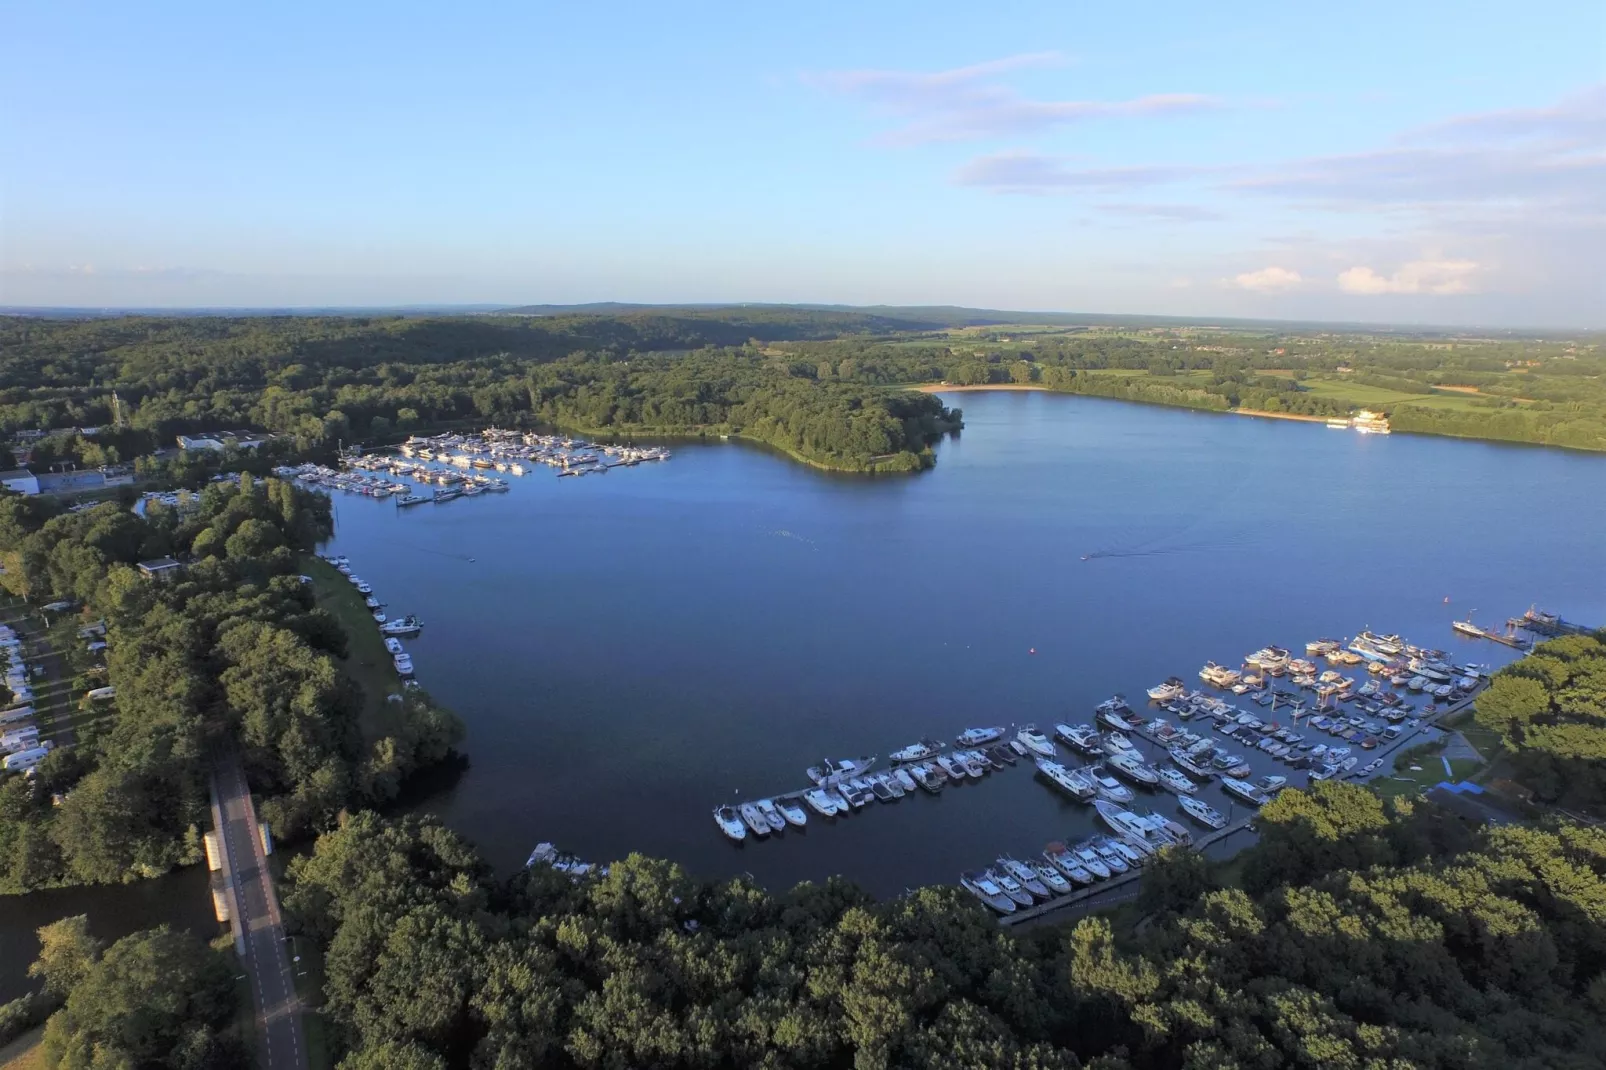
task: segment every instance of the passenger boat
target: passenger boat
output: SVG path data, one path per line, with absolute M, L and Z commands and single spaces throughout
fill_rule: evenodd
M 1004 736 L 1005 728 L 1001 726 L 972 728 L 967 729 L 956 737 L 956 744 L 962 747 L 970 747 L 995 742 Z
M 1102 754 L 1097 729 L 1089 725 L 1070 726 L 1062 723 L 1055 726 L 1056 735 L 1074 749 L 1091 756 Z
M 1157 772 L 1151 767 L 1142 761 L 1135 751 L 1123 751 L 1109 756 L 1108 766 L 1135 783 L 1148 787 L 1157 786 L 1159 778 Z
M 1185 693 L 1185 686 L 1182 680 L 1176 677 L 1170 677 L 1163 683 L 1147 689 L 1147 695 L 1153 701 L 1160 703 L 1172 702 L 1182 697 Z
M 802 796 L 804 802 L 822 816 L 829 817 L 836 815 L 838 811 L 837 805 L 831 795 L 820 789 L 816 788 L 805 791 Z
M 739 842 L 746 838 L 746 826 L 736 810 L 729 806 L 720 806 L 713 811 L 713 815 L 721 831 L 731 839 Z
M 1048 738 L 1037 731 L 1035 725 L 1022 725 L 1016 733 L 1016 739 L 1029 750 L 1042 757 L 1051 759 L 1057 757 L 1057 752 L 1053 744 Z
M 1033 896 L 1012 876 L 994 869 L 988 869 L 983 872 L 983 876 L 993 881 L 1012 900 L 1020 906 L 1031 906 L 1034 902 Z
M 1029 864 L 1040 880 L 1052 894 L 1059 895 L 1069 894 L 1074 888 L 1065 875 L 1052 865 L 1045 861 L 1038 861 Z
M 788 823 L 772 799 L 763 799 L 757 801 L 754 805 L 771 830 L 776 832 L 784 830 Z
M 1045 900 L 1051 897 L 1050 891 L 1030 865 L 1006 855 L 996 859 L 997 871 L 1005 873 L 1014 879 L 1029 893 L 1037 898 Z
M 960 881 L 961 887 L 975 896 L 986 905 L 1001 914 L 1012 914 L 1017 908 L 1017 903 L 993 880 L 989 876 L 972 871 L 963 873 Z
M 1164 766 L 1157 770 L 1159 781 L 1159 786 L 1178 795 L 1191 795 L 1197 791 L 1197 785 L 1179 770 L 1170 766 Z
M 744 824 L 755 836 L 764 837 L 768 835 L 771 830 L 767 821 L 754 803 L 745 802 L 738 805 L 738 812 Z
M 793 799 L 777 799 L 774 805 L 787 824 L 797 827 L 805 826 L 807 821 L 807 811 Z
M 872 756 L 837 760 L 825 759 L 819 765 L 808 768 L 805 772 L 809 779 L 817 785 L 846 779 L 865 773 L 877 760 Z
M 1079 859 L 1068 850 L 1063 843 L 1056 842 L 1048 844 L 1043 853 L 1044 860 L 1076 885 L 1085 886 L 1089 885 L 1099 878 L 1084 866 Z
M 1131 802 L 1135 797 L 1131 789 L 1110 775 L 1101 763 L 1088 768 L 1085 773 L 1093 778 L 1097 795 L 1102 798 L 1119 803 Z
M 1179 806 L 1187 815 L 1203 825 L 1212 829 L 1221 829 L 1227 824 L 1226 817 L 1208 804 L 1201 800 L 1190 796 L 1183 796 L 1179 798 Z
M 893 752 L 889 756 L 889 760 L 893 762 L 916 762 L 932 757 L 941 751 L 942 745 L 935 740 L 924 739 L 919 742 L 905 747 Z
M 1243 801 L 1258 807 L 1269 801 L 1254 785 L 1244 780 L 1232 777 L 1223 777 L 1222 782 L 1223 789 Z
M 1039 772 L 1055 787 L 1078 802 L 1087 802 L 1097 793 L 1097 789 L 1086 777 L 1073 772 L 1059 763 L 1045 759 L 1038 759 L 1036 765 Z

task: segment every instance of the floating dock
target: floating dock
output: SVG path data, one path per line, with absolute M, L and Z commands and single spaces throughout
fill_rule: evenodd
M 1586 626 L 1566 621 L 1555 614 L 1537 610 L 1533 606 L 1521 616 L 1508 618 L 1508 628 L 1526 630 L 1549 638 L 1567 635 L 1588 635 L 1597 630 Z

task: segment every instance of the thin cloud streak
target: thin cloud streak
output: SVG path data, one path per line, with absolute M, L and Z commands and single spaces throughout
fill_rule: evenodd
M 806 82 L 831 91 L 861 99 L 889 118 L 902 120 L 902 124 L 877 136 L 876 143 L 899 147 L 942 142 L 968 141 L 1032 133 L 1067 124 L 1098 119 L 1159 117 L 1197 113 L 1222 108 L 1220 100 L 1198 93 L 1160 93 L 1122 101 L 1042 101 L 1029 99 L 998 80 L 998 76 L 1022 69 L 1060 65 L 1064 59 L 1056 52 L 1024 54 L 938 72 L 871 70 L 821 72 L 804 76 Z
M 1085 168 L 1071 167 L 1067 158 L 1026 152 L 1009 152 L 978 157 L 963 165 L 954 176 L 954 183 L 1006 193 L 1061 193 L 1091 190 L 1124 190 L 1175 182 L 1199 173 L 1197 168 L 1145 166 Z
M 1101 203 L 1096 206 L 1100 211 L 1113 214 L 1166 220 L 1176 222 L 1206 222 L 1219 221 L 1227 218 L 1224 214 L 1198 205 L 1185 204 L 1133 203 Z

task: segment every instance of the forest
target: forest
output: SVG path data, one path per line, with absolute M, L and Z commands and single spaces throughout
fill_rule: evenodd
M 285 482 L 246 477 L 210 485 L 193 508 L 172 509 L 152 502 L 143 517 L 114 502 L 73 513 L 49 499 L 0 494 L 0 586 L 37 604 L 69 599 L 78 608 L 55 636 L 75 675 L 71 694 L 110 684 L 116 692 L 109 714 L 85 703 L 46 732 L 64 743 L 31 776 L 0 777 L 0 893 L 73 883 L 117 882 L 152 876 L 200 858 L 211 751 L 236 748 L 261 799 L 261 815 L 288 839 L 327 827 L 344 807 L 380 805 L 393 797 L 406 774 L 445 758 L 462 734 L 454 716 L 419 696 L 405 704 L 400 737 L 368 738 L 359 719 L 364 696 L 336 662 L 346 651 L 346 636 L 299 576 L 298 557 L 330 534 L 330 501 Z M 171 553 L 189 562 L 173 582 L 147 580 L 133 565 Z M 101 620 L 107 627 L 104 665 L 74 637 L 77 628 Z
M 1232 883 L 1196 853 L 1172 853 L 1155 862 L 1134 909 L 1011 935 L 957 887 L 926 887 L 880 903 L 838 878 L 772 895 L 744 879 L 700 883 L 672 863 L 633 856 L 583 884 L 541 868 L 498 882 L 471 846 L 431 818 L 352 815 L 291 865 L 284 904 L 291 925 L 323 947 L 325 1027 L 344 1069 L 724 1067 L 1185 1068 L 1556 1068 L 1597 1066 L 1606 1034 L 1606 832 L 1587 826 L 1472 828 L 1426 802 L 1384 801 L 1360 786 L 1331 782 L 1283 795 L 1262 810 L 1261 837 Z
M 1606 640 L 1606 633 L 1560 637 L 1540 644 L 1531 653 L 1500 670 L 1476 703 L 1477 722 L 1499 733 L 1516 766 L 1517 777 L 1542 802 L 1599 812 L 1606 803 Z

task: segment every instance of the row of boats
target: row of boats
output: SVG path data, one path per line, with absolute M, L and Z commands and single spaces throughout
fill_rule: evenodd
M 1366 630 L 1348 642 L 1322 638 L 1306 643 L 1306 658 L 1295 657 L 1287 649 L 1267 646 L 1244 657 L 1242 670 L 1207 662 L 1198 675 L 1208 685 L 1242 694 L 1264 689 L 1269 679 L 1286 676 L 1297 686 L 1314 692 L 1319 701 L 1342 700 L 1351 695 L 1388 695 L 1379 682 L 1360 683 L 1334 669 L 1320 670 L 1313 659 L 1320 658 L 1335 666 L 1366 666 L 1366 673 L 1395 687 L 1445 700 L 1454 700 L 1477 687 L 1480 667 L 1462 667 L 1449 664 L 1443 651 L 1416 647 L 1396 635 L 1376 635 Z M 1181 681 L 1175 677 L 1147 691 L 1151 700 L 1166 702 L 1185 689 Z
M 559 474 L 576 474 L 669 459 L 670 451 L 662 447 L 621 444 L 598 444 L 570 437 L 491 428 L 476 434 L 423 437 L 414 435 L 398 448 L 403 456 L 465 468 L 490 469 L 520 475 L 526 474 L 537 464 L 560 469 Z
M 411 615 L 392 619 L 384 611 L 385 607 L 370 584 L 354 573 L 347 556 L 320 554 L 320 556 L 350 582 L 359 594 L 364 596 L 365 604 L 383 637 L 387 653 L 391 655 L 393 667 L 409 686 L 416 687 L 416 682 L 412 680 L 414 669 L 410 654 L 404 648 L 401 638 L 419 635 L 423 627 L 423 620 Z
M 1135 871 L 1161 850 L 1171 847 L 1188 848 L 1194 843 L 1190 832 L 1179 823 L 1156 812 L 1139 813 L 1102 799 L 1094 803 L 1100 819 L 1110 831 L 1110 835 L 1094 835 L 1070 845 L 1058 842 L 1049 844 L 1039 858 L 1026 861 L 1004 854 L 989 868 L 962 873 L 959 884 L 992 910 L 1005 915 Z

